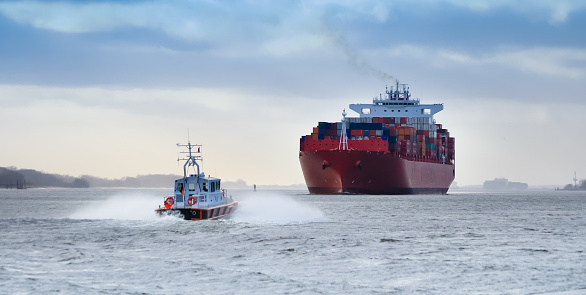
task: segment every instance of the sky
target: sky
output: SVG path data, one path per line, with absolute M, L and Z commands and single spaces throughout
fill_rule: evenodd
M 239 1 L 188 0 L 98 1 L 0 1 L 0 165 L 75 176 L 88 175 L 110 178 L 151 174 L 183 174 L 177 162 L 177 143 L 203 143 L 203 171 L 226 181 L 244 180 L 249 184 L 283 185 L 304 184 L 298 158 L 300 136 L 310 134 L 319 121 L 339 122 L 342 110 L 352 103 L 368 103 L 396 79 L 409 85 L 413 95 L 425 103 L 444 103 L 444 110 L 434 117 L 456 138 L 456 182 L 460 185 L 480 185 L 486 180 L 502 177 L 535 185 L 562 185 L 571 183 L 575 170 L 579 179 L 586 179 L 586 137 L 584 133 L 586 106 L 586 1 L 503 1 L 408 0 Z

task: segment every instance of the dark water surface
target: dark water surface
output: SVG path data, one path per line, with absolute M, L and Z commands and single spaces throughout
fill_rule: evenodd
M 161 202 L 169 190 L 63 189 L 31 189 L 27 190 L 0 190 L 0 294 L 352 294 L 430 293 L 435 294 L 586 294 L 586 193 L 546 191 L 513 193 L 452 193 L 448 195 L 394 196 L 311 196 L 302 191 L 232 192 L 233 197 L 240 202 L 240 207 L 230 220 L 193 222 L 171 217 L 157 218 L 153 211 Z

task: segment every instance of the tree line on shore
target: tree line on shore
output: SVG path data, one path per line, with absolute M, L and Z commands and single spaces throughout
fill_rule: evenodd
M 125 177 L 117 179 L 111 179 L 85 175 L 78 177 L 74 177 L 65 175 L 53 174 L 38 171 L 31 169 L 18 169 L 15 167 L 0 168 L 0 188 L 16 189 L 52 187 L 65 188 L 87 188 L 91 187 L 106 188 L 173 188 L 175 180 L 183 176 L 170 174 L 159 174 L 141 175 L 134 177 Z M 222 181 L 222 187 L 242 189 L 253 188 L 244 181 L 240 179 L 234 182 Z M 306 187 L 300 185 L 282 186 L 270 186 L 262 186 L 268 188 L 287 188 L 302 189 Z
M 586 179 L 582 179 L 584 180 L 580 180 L 579 184 L 573 185 L 575 184 L 568 184 L 565 186 L 564 186 L 563 190 L 586 190 Z
M 136 177 L 126 177 L 118 179 L 112 179 L 102 178 L 86 175 L 75 177 L 65 175 L 53 174 L 38 171 L 31 169 L 18 169 L 14 167 L 7 167 L 9 168 L 0 167 L 0 188 L 12 188 L 17 189 L 47 187 L 74 188 L 105 187 L 143 187 L 148 188 L 169 187 L 173 185 L 175 179 L 180 178 L 178 175 L 140 175 Z

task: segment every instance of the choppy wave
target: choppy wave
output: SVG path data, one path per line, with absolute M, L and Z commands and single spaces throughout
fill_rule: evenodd
M 160 205 L 167 190 L 0 190 L 0 294 L 185 294 L 194 292 L 220 294 L 540 294 L 580 294 L 585 290 L 586 258 L 583 247 L 586 243 L 586 195 L 582 192 L 527 192 L 507 195 L 470 193 L 438 196 L 371 196 L 355 195 L 333 196 L 298 195 L 287 191 L 232 194 L 241 204 L 232 219 L 194 222 L 172 217 L 157 218 L 152 211 Z

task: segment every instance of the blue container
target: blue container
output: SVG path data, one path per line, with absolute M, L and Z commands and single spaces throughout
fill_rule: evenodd
M 325 138 L 324 134 L 318 134 L 318 138 L 319 140 L 323 140 Z
M 363 136 L 371 136 L 369 134 L 369 130 L 363 130 Z
M 398 136 L 389 136 L 388 139 L 390 143 L 396 143 L 398 138 Z
M 382 140 L 386 140 L 384 141 L 388 140 L 388 135 L 382 135 Z
M 323 136 L 325 134 L 324 129 L 318 129 L 318 135 L 322 135 Z
M 305 136 L 302 136 L 301 138 L 301 142 L 304 142 L 305 140 Z
M 389 136 L 390 134 L 390 130 L 388 129 L 383 129 L 383 136 L 386 136 L 384 135 Z

